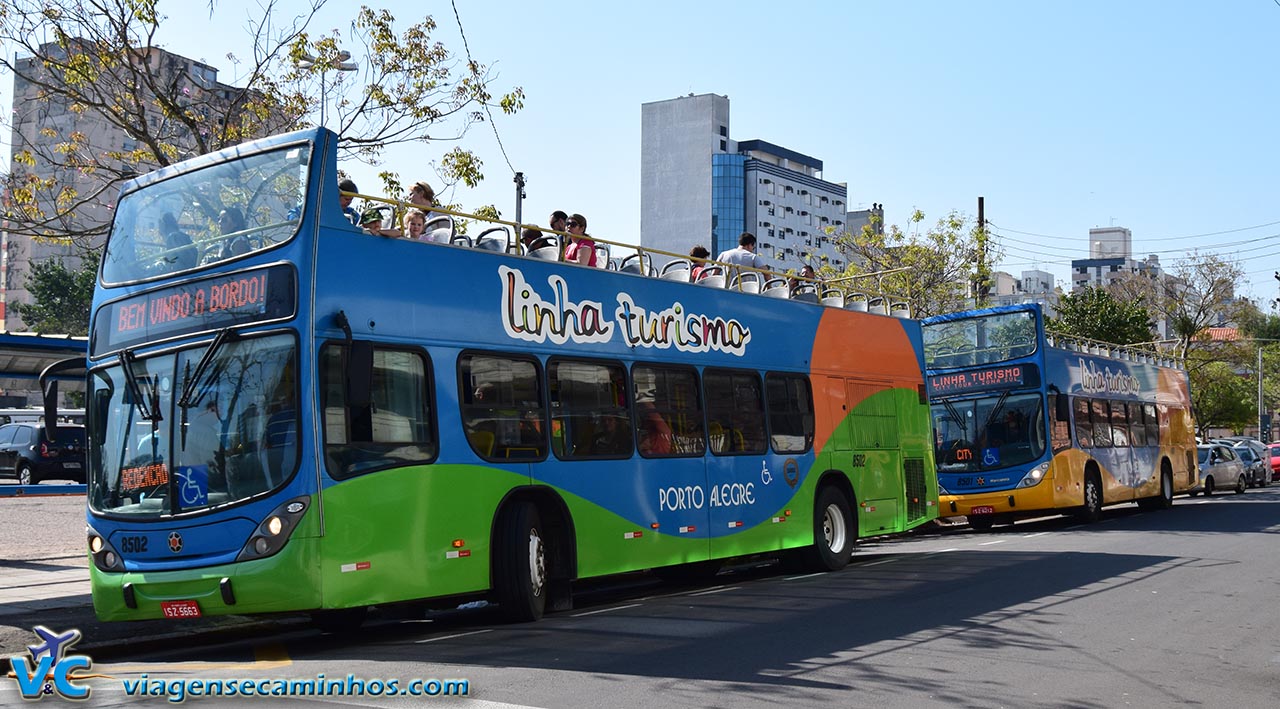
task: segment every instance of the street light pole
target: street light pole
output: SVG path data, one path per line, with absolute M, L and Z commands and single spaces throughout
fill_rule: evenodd
M 351 56 L 349 51 L 340 50 L 332 60 L 321 61 L 314 56 L 306 53 L 299 55 L 296 60 L 296 67 L 305 70 L 319 67 L 320 71 L 321 94 L 320 113 L 320 126 L 325 128 L 325 113 L 327 101 L 325 77 L 327 70 L 331 69 L 342 72 L 350 72 L 358 70 L 358 64 L 349 61 Z

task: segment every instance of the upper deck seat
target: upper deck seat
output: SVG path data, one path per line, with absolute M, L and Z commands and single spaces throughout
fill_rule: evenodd
M 724 288 L 726 281 L 726 275 L 723 267 L 716 265 L 709 265 L 704 267 L 697 277 L 696 284 L 718 288 Z
M 735 276 L 730 286 L 730 289 L 748 293 L 761 293 L 763 282 L 763 278 L 760 273 L 754 272 L 744 272 Z
M 689 282 L 691 274 L 692 265 L 689 259 L 678 258 L 671 261 L 664 265 L 660 272 L 659 277 L 664 280 L 669 280 L 683 282 Z
M 787 299 L 791 296 L 789 287 L 786 280 L 780 277 L 776 277 L 766 281 L 763 285 L 761 293 L 768 297 Z
M 624 273 L 630 273 L 649 276 L 653 276 L 657 275 L 652 263 L 652 257 L 647 253 L 642 252 L 625 256 L 620 263 L 618 270 Z
M 822 293 L 821 303 L 825 306 L 839 308 L 843 308 L 845 303 L 845 296 L 844 291 L 838 288 L 828 287 Z
M 511 231 L 505 226 L 496 226 L 486 229 L 476 236 L 473 244 L 475 248 L 488 251 L 499 252 L 508 252 L 511 242 Z

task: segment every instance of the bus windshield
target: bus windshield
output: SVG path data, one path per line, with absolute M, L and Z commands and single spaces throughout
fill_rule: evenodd
M 1004 394 L 974 400 L 937 402 L 931 408 L 935 431 L 936 457 L 939 472 L 973 472 L 1031 463 L 1041 458 L 1045 451 L 1045 438 L 1041 395 L 1036 392 L 1019 394 Z
M 281 486 L 293 473 L 298 459 L 296 343 L 291 333 L 240 339 L 226 338 L 210 353 L 205 367 L 198 366 L 208 347 L 198 346 L 178 352 L 131 360 L 92 372 L 90 400 L 94 434 L 89 453 L 89 502 L 95 511 L 139 517 L 153 517 L 194 511 L 241 500 Z M 131 366 L 136 386 L 129 385 L 123 366 Z M 138 405 L 135 390 L 149 403 Z M 143 414 L 154 406 L 150 420 Z
M 300 220 L 306 185 L 308 147 L 294 146 L 248 156 L 180 174 L 124 196 L 117 207 L 103 262 L 102 279 L 107 285 L 161 277 L 234 259 L 285 242 L 294 234 Z
M 1037 351 L 1036 314 L 1031 311 L 1017 311 L 962 319 L 928 323 L 923 328 L 926 366 L 931 369 L 993 364 L 1029 356 Z

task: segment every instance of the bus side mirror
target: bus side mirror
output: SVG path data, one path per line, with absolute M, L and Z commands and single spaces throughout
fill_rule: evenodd
M 57 441 L 58 415 L 57 409 L 58 391 L 58 373 L 70 370 L 87 370 L 87 363 L 85 357 L 72 357 L 51 364 L 40 373 L 38 381 L 43 395 L 43 401 L 46 437 L 51 442 Z
M 106 438 L 106 422 L 109 416 L 112 393 L 104 388 L 94 392 L 94 397 L 91 403 L 93 408 L 91 412 L 92 418 L 95 422 L 94 426 L 90 427 L 93 442 L 98 445 L 102 445 Z

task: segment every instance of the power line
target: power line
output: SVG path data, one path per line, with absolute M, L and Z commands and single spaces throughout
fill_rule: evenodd
M 514 176 L 516 172 L 506 152 L 491 111 L 487 102 L 481 101 L 498 144 L 505 161 Z M 468 59 L 468 67 L 473 69 L 478 66 L 472 58 L 469 48 L 469 46 L 456 5 L 455 1 L 451 0 L 451 4 Z
M 1159 241 L 1166 241 L 1201 238 L 1209 236 L 1215 236 L 1246 231 L 1278 225 L 1280 221 L 1274 221 L 1268 223 L 1220 231 L 1189 235 L 1164 237 L 1145 237 L 1138 240 Z M 1000 227 L 1006 231 L 1022 235 L 1053 239 L 1080 238 L 1076 236 L 1070 237 L 1023 231 L 1005 227 Z M 1279 5 L 1280 0 L 1275 0 Z

